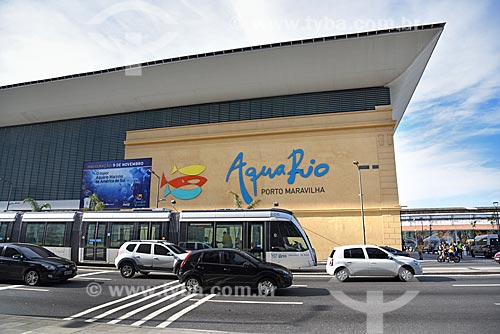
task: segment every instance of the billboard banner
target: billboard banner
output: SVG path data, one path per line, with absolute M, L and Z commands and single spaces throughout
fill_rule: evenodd
M 145 158 L 141 159 L 119 160 L 112 161 L 88 162 L 84 164 L 80 201 L 80 209 L 89 209 L 91 205 L 91 196 L 97 193 L 99 200 L 103 202 L 106 209 L 139 208 L 145 208 L 149 207 L 150 195 L 150 182 L 151 176 L 149 172 L 152 166 L 152 158 Z

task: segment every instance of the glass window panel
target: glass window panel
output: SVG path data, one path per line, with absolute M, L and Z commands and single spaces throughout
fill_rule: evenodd
M 208 263 L 219 264 L 220 262 L 219 256 L 219 252 L 215 251 L 216 252 L 211 251 L 209 252 L 203 253 L 202 263 Z
M 139 253 L 147 254 L 151 254 L 151 244 L 140 244 L 136 252 Z
M 160 240 L 161 238 L 161 223 L 151 223 L 151 239 L 154 240 Z
M 3 242 L 7 240 L 7 229 L 8 223 L 0 223 L 0 242 Z
M 217 248 L 231 248 L 242 249 L 242 243 L 243 225 L 240 223 L 233 224 L 217 224 L 216 232 Z
M 139 239 L 142 240 L 149 240 L 149 223 L 140 223 L 139 226 Z
M 185 249 L 192 250 L 210 248 L 212 248 L 213 238 L 213 224 L 209 223 L 192 223 L 188 225 L 187 238 L 187 242 L 182 242 L 178 245 Z
M 111 242 L 110 247 L 113 248 L 118 248 L 124 243 L 128 241 L 133 240 L 133 234 L 134 224 L 132 223 L 113 223 L 112 226 L 111 238 Z
M 66 226 L 66 223 L 47 223 L 47 227 L 46 238 L 44 244 L 46 246 L 64 246 L 64 238 Z
M 169 254 L 169 250 L 165 247 L 160 245 L 154 245 L 154 254 L 156 255 L 160 255 L 165 256 Z
M 28 223 L 26 226 L 26 231 L 25 242 L 40 245 L 44 244 L 43 243 L 43 236 L 45 225 L 45 223 Z

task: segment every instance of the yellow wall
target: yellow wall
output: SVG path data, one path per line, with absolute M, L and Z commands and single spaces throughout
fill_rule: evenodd
M 128 131 L 125 145 L 127 159 L 153 157 L 153 171 L 170 181 L 184 175 L 179 172 L 172 174 L 174 164 L 178 168 L 195 165 L 201 165 L 207 168 L 198 175 L 207 179 L 198 197 L 188 200 L 177 199 L 177 209 L 206 209 L 234 207 L 231 191 L 242 194 L 237 170 L 233 170 L 226 183 L 226 177 L 229 169 L 240 152 L 246 165 L 242 169 L 245 173 L 251 166 L 259 170 L 264 166 L 271 167 L 273 171 L 281 164 L 285 173 L 291 169 L 293 158 L 287 159 L 293 150 L 303 149 L 303 160 L 299 166 L 306 173 L 309 166 L 317 167 L 321 164 L 328 164 L 328 172 L 319 178 L 312 173 L 307 179 L 297 175 L 293 184 L 289 184 L 289 175 L 281 175 L 271 178 L 262 176 L 256 181 L 257 195 L 253 197 L 253 184 L 248 176 L 243 176 L 245 187 L 253 198 L 261 199 L 260 208 L 272 207 L 274 202 L 279 202 L 280 207 L 292 210 L 306 230 L 318 255 L 318 259 L 325 259 L 334 246 L 363 242 L 361 218 L 358 175 L 352 160 L 359 160 L 361 165 L 379 165 L 379 169 L 362 170 L 367 243 L 401 247 L 401 233 L 393 141 L 394 122 L 391 117 L 391 107 L 381 107 L 374 111 L 368 111 L 235 122 L 134 131 Z M 156 179 L 152 178 L 151 207 L 156 207 Z M 313 190 L 307 193 L 284 193 L 291 188 L 304 188 Z M 170 193 L 159 207 L 170 207 L 170 200 L 175 198 Z M 166 187 L 161 187 L 159 198 L 163 198 Z M 198 186 L 187 186 L 179 189 L 194 189 Z M 316 171 L 322 173 L 326 170 L 324 166 Z M 276 189 L 273 196 L 271 189 Z

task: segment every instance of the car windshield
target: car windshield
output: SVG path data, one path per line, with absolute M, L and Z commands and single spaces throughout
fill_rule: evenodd
M 42 247 L 29 245 L 30 246 L 23 246 L 22 251 L 25 256 L 30 259 L 43 258 L 52 257 L 56 257 L 56 255 L 50 251 Z

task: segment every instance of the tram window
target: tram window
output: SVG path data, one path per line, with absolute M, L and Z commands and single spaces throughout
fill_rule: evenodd
M 149 227 L 149 223 L 141 223 L 139 226 L 139 239 L 142 240 L 148 240 L 149 238 L 148 233 Z
M 242 249 L 242 240 L 243 226 L 240 222 L 235 224 L 217 224 L 216 232 L 217 248 L 231 248 Z
M 65 233 L 66 223 L 48 223 L 47 225 L 46 236 L 44 244 L 46 246 L 64 246 L 64 237 Z
M 7 239 L 7 231 L 8 223 L 0 223 L 0 242 L 6 241 Z
M 45 223 L 29 223 L 26 225 L 26 229 L 25 242 L 39 245 L 43 245 L 43 235 L 45 227 Z
M 187 238 L 188 242 L 180 243 L 180 246 L 189 249 L 199 249 L 210 248 L 212 247 L 213 233 L 213 225 L 204 223 L 194 223 L 188 225 Z
M 279 222 L 272 222 L 271 225 L 271 239 L 270 237 L 271 249 L 274 251 L 304 251 L 308 249 L 305 241 L 298 230 L 291 222 L 285 221 L 281 221 Z
M 126 242 L 134 239 L 133 236 L 134 224 L 130 223 L 131 224 L 123 223 L 115 223 L 112 225 L 111 240 L 110 247 L 113 248 L 119 248 L 122 244 Z
M 136 252 L 136 253 L 151 254 L 151 244 L 140 244 Z
M 151 226 L 151 239 L 153 240 L 157 240 L 161 239 L 161 223 L 152 223 Z

